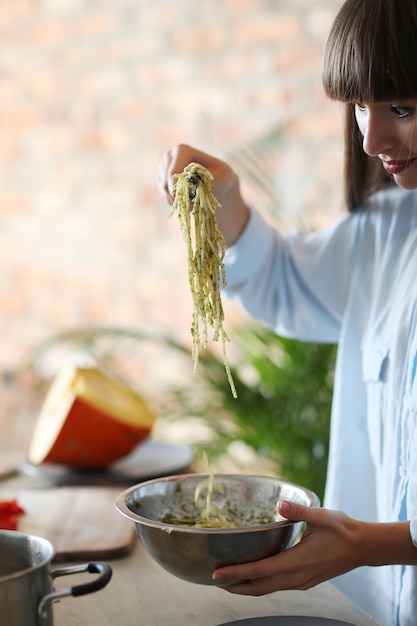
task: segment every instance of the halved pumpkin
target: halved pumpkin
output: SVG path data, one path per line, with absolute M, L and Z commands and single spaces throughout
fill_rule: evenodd
M 143 399 L 128 387 L 96 368 L 70 366 L 65 369 L 56 377 L 49 390 L 41 409 L 31 440 L 28 456 L 31 463 L 37 465 L 45 462 L 62 464 L 77 468 L 97 468 L 104 467 L 128 454 L 140 442 L 147 438 L 151 431 L 156 418 L 155 414 Z

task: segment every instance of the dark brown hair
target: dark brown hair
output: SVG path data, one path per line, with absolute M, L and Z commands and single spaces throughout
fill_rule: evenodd
M 375 102 L 388 101 L 394 103 L 407 99 L 416 99 L 417 93 L 417 0 L 346 0 L 335 19 L 325 46 L 322 75 L 325 91 L 331 99 L 346 103 L 345 122 L 345 197 L 348 208 L 352 211 L 360 207 L 370 194 L 387 186 L 391 180 L 377 158 L 370 157 L 363 151 L 361 134 L 355 120 L 353 102 Z

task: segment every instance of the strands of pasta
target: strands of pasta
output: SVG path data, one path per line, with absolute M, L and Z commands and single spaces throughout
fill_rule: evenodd
M 201 518 L 195 525 L 196 527 L 207 528 L 233 528 L 240 527 L 238 523 L 228 521 L 219 510 L 212 502 L 212 497 L 215 489 L 222 491 L 220 484 L 216 484 L 214 480 L 214 473 L 210 470 L 209 478 L 201 481 L 197 486 L 195 491 L 194 500 L 196 507 L 202 509 Z M 206 497 L 202 497 L 202 490 L 207 489 Z
M 175 198 L 170 216 L 177 212 L 183 237 L 187 247 L 188 275 L 193 304 L 193 313 L 191 329 L 192 341 L 192 354 L 195 372 L 198 366 L 200 346 L 202 336 L 204 349 L 208 343 L 208 325 L 213 329 L 213 342 L 221 338 L 224 364 L 233 397 L 238 397 L 227 359 L 226 352 L 226 343 L 230 340 L 223 327 L 224 314 L 220 290 L 226 283 L 224 263 L 225 245 L 224 239 L 217 225 L 216 212 L 220 205 L 213 193 L 212 186 L 213 177 L 207 169 L 196 163 L 190 163 L 181 174 L 175 175 L 177 181 L 174 187 Z
M 211 468 L 209 477 L 199 482 L 195 489 L 194 496 L 194 502 L 195 506 L 200 512 L 198 516 L 179 516 L 168 513 L 164 515 L 162 521 L 167 524 L 182 525 L 198 528 L 237 528 L 242 525 L 237 521 L 229 521 L 220 511 L 218 507 L 214 504 L 212 500 L 214 492 L 223 494 L 223 484 L 215 482 L 214 476 Z M 163 530 L 168 532 L 171 526 L 166 526 Z M 207 490 L 204 496 L 204 490 Z

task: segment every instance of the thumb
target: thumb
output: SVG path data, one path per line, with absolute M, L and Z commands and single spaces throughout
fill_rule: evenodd
M 302 521 L 313 524 L 320 520 L 322 510 L 318 507 L 312 507 L 301 505 L 301 504 L 285 500 L 279 500 L 277 509 L 279 514 L 290 521 Z

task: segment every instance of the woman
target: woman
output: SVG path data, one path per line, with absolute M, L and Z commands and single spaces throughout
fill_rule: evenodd
M 214 580 L 243 579 L 248 582 L 226 587 L 231 593 L 259 595 L 283 589 L 306 589 L 329 578 L 384 626 L 409 626 L 417 624 L 417 152 L 417 0 L 347 0 L 339 11 L 326 44 L 323 67 L 323 83 L 329 98 L 346 103 L 346 198 L 348 214 L 331 227 L 306 235 L 281 236 L 245 205 L 235 173 L 224 162 L 182 144 L 164 156 L 160 170 L 160 186 L 172 203 L 173 174 L 181 172 L 188 163 L 196 160 L 214 174 L 214 192 L 222 205 L 217 220 L 229 247 L 226 254 L 227 294 L 239 300 L 251 315 L 283 335 L 304 340 L 338 343 L 325 508 L 310 509 L 283 501 L 279 505 L 280 513 L 290 520 L 304 520 L 308 526 L 301 542 L 290 550 L 258 562 L 220 568 L 213 573 Z

